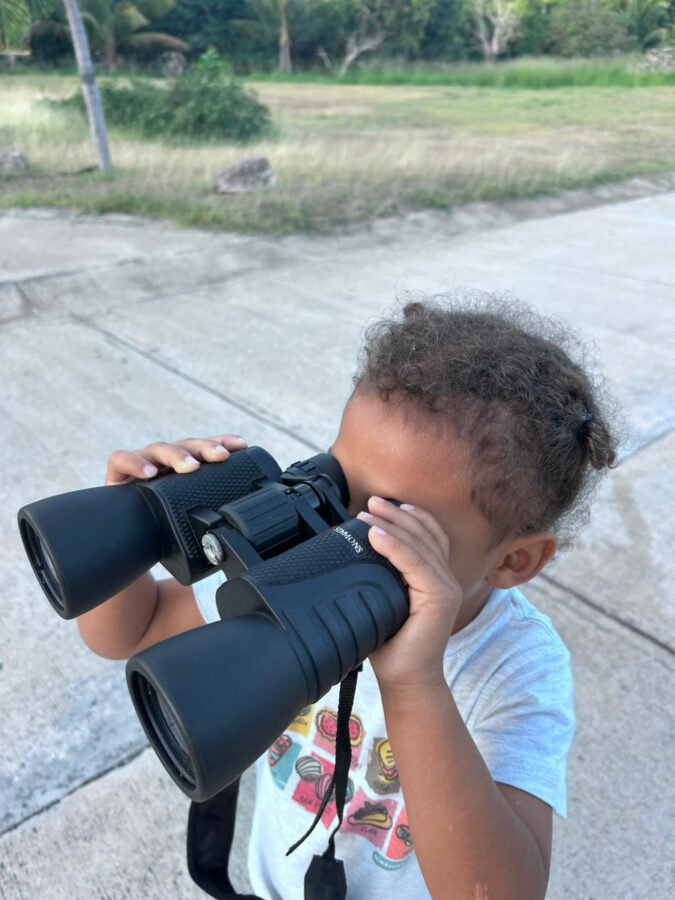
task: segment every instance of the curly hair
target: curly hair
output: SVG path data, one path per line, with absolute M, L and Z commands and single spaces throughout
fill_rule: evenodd
M 400 313 L 369 326 L 354 383 L 355 391 L 376 390 L 385 402 L 392 396 L 410 399 L 420 410 L 437 417 L 471 446 L 472 501 L 491 524 L 497 544 L 506 537 L 555 530 L 562 545 L 569 542 L 578 525 L 587 518 L 590 497 L 601 470 L 615 466 L 617 441 L 609 424 L 609 408 L 587 368 L 585 348 L 567 327 L 539 315 L 523 303 L 483 294 L 469 294 L 455 299 L 443 296 L 403 304 Z

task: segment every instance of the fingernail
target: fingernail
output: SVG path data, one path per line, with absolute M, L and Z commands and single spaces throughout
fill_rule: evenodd
M 383 498 L 382 498 L 378 496 L 375 495 L 371 496 L 371 499 L 377 502 L 385 502 Z
M 148 464 L 143 467 L 143 472 L 146 476 L 151 477 L 157 474 L 157 469 L 153 464 Z
M 182 462 L 187 465 L 195 465 L 193 464 L 199 465 L 199 461 L 197 460 L 193 457 L 189 455 L 184 458 Z
M 218 452 L 229 452 L 224 446 L 220 445 L 216 445 L 214 449 Z
M 372 526 L 371 530 L 375 532 L 377 534 L 382 535 L 386 534 L 385 530 L 377 526 Z
M 357 514 L 357 518 L 366 519 L 370 520 L 374 519 L 374 516 L 368 512 L 364 511 L 362 511 Z
M 416 508 L 412 505 L 403 503 L 404 504 L 401 504 L 400 508 L 404 510 L 411 511 L 415 509 Z
M 241 436 L 237 435 L 232 435 L 232 439 L 235 443 L 239 443 L 243 445 L 247 445 L 247 442 Z

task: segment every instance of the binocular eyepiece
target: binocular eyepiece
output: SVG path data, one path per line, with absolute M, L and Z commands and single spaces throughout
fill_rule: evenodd
M 194 800 L 202 802 L 224 788 L 271 745 L 303 707 L 316 701 L 400 628 L 408 614 L 407 589 L 395 568 L 368 545 L 368 526 L 348 514 L 349 490 L 338 460 L 323 453 L 282 470 L 262 447 L 234 452 L 225 462 L 204 464 L 192 474 L 162 474 L 148 481 L 87 489 L 50 497 L 22 507 L 18 515 L 20 534 L 36 577 L 53 607 L 64 619 L 79 616 L 123 590 L 159 561 L 182 585 L 190 585 L 220 569 L 228 578 L 215 595 L 221 621 L 186 632 L 141 651 L 127 662 L 127 680 L 133 703 L 150 743 L 176 783 Z

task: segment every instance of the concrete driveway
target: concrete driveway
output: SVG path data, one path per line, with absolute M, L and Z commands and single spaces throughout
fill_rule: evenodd
M 0 899 L 5 900 L 184 899 L 202 897 L 185 870 L 184 833 L 188 803 L 148 749 L 128 698 L 122 664 L 98 659 L 80 643 L 75 624 L 52 613 L 29 569 L 15 526 L 16 509 L 35 498 L 101 483 L 108 454 L 114 449 L 232 429 L 271 451 L 283 465 L 324 448 L 332 438 L 349 386 L 361 331 L 403 291 L 439 292 L 466 286 L 508 292 L 570 322 L 595 343 L 600 363 L 624 408 L 630 431 L 622 466 L 605 481 L 582 542 L 528 588 L 528 595 L 554 622 L 573 655 L 578 728 L 569 760 L 569 819 L 556 821 L 550 900 L 669 900 L 673 895 L 673 657 L 675 618 L 670 594 L 675 571 L 673 508 L 675 439 L 675 192 L 553 215 L 554 202 L 505 212 L 481 206 L 452 216 L 423 215 L 333 237 L 272 239 L 208 234 L 118 218 L 94 219 L 29 211 L 0 216 L 0 314 L 3 507 L 0 522 L 3 551 L 0 650 L 2 765 L 0 788 Z M 243 855 L 250 805 L 248 778 L 234 876 L 240 890 L 246 886 Z

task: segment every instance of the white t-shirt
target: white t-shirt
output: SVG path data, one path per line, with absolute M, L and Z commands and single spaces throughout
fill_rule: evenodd
M 570 655 L 548 618 L 535 609 L 517 589 L 494 591 L 476 618 L 449 639 L 444 658 L 445 677 L 464 721 L 494 780 L 520 788 L 548 803 L 561 817 L 566 817 L 565 764 L 575 726 Z M 289 858 L 285 851 L 302 836 L 312 822 L 334 765 L 339 685 L 298 716 L 257 763 L 257 789 L 248 863 L 251 882 L 256 893 L 267 900 L 303 900 L 304 875 L 313 855 L 322 853 L 337 819 L 335 804 L 330 802 L 314 831 Z M 344 861 L 349 900 L 389 900 L 394 897 L 416 900 L 430 897 L 415 856 L 395 763 L 386 734 L 384 716 L 375 675 L 367 659 L 358 680 L 350 726 L 352 765 L 342 827 L 336 838 L 336 856 Z M 205 622 L 219 621 L 214 593 L 225 577 L 219 572 L 192 586 Z

